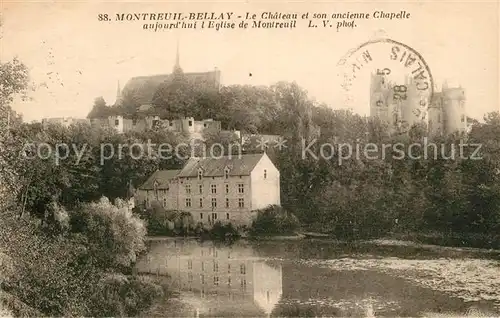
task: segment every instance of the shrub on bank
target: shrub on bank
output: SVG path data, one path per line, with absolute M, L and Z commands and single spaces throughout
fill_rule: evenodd
M 300 227 L 300 223 L 297 217 L 280 206 L 272 205 L 262 210 L 257 210 L 257 218 L 253 221 L 249 233 L 254 236 L 263 236 L 286 235 L 294 235 Z
M 147 234 L 151 236 L 188 236 L 195 235 L 197 226 L 191 213 L 184 211 L 164 209 L 159 202 L 154 201 L 149 208 L 145 209 L 135 208 L 134 212 L 146 221 Z
M 7 256 L 8 264 L 0 268 L 3 281 L 0 286 L 0 294 L 9 294 L 8 300 L 4 299 L 0 302 L 14 314 L 30 316 L 29 312 L 37 312 L 36 316 L 134 316 L 149 307 L 155 298 L 161 296 L 161 287 L 141 276 L 125 276 L 133 267 L 138 254 L 146 248 L 144 243 L 146 231 L 143 222 L 125 208 L 120 208 L 112 204 L 105 198 L 96 203 L 85 204 L 68 213 L 70 220 L 59 218 L 54 220 L 70 226 L 59 226 L 57 232 L 46 235 L 47 227 L 38 224 L 30 219 L 24 220 L 17 217 L 18 213 L 0 213 L 0 251 Z
M 209 230 L 208 235 L 208 237 L 213 240 L 228 241 L 232 241 L 236 240 L 240 238 L 240 234 L 233 224 L 229 223 L 223 224 L 219 221 L 214 224 L 214 226 Z

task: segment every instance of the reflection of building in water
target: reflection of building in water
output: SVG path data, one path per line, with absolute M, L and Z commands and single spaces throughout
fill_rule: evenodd
M 190 245 L 186 243 L 180 244 L 162 242 L 161 246 L 152 249 L 148 257 L 139 264 L 139 271 L 171 276 L 173 286 L 180 290 L 190 304 L 201 316 L 208 315 L 237 317 L 242 316 L 269 316 L 282 297 L 282 275 L 281 266 L 274 268 L 263 261 L 253 257 L 250 249 L 234 248 L 229 247 L 219 248 L 212 246 L 201 246 L 196 243 Z

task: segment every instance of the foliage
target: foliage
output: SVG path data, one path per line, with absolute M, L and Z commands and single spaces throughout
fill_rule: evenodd
M 98 202 L 83 205 L 72 213 L 70 224 L 72 233 L 78 233 L 83 235 L 86 239 L 85 245 L 88 251 L 88 257 L 92 257 L 98 265 L 103 268 L 126 268 L 131 266 L 135 263 L 137 255 L 145 250 L 145 246 L 144 241 L 146 233 L 146 227 L 143 221 L 133 215 L 131 211 L 125 207 L 119 208 L 110 203 L 107 198 L 103 198 Z
M 224 224 L 219 221 L 218 220 L 209 231 L 208 233 L 208 237 L 213 240 L 224 241 L 228 241 L 230 242 L 236 240 L 241 237 L 238 231 L 234 226 L 232 223 L 228 223 Z
M 264 209 L 256 211 L 257 215 L 256 219 L 254 220 L 250 229 L 250 235 L 257 235 L 268 236 L 279 235 L 287 235 L 294 234 L 299 229 L 300 225 L 299 221 L 296 216 L 279 206 L 273 205 Z

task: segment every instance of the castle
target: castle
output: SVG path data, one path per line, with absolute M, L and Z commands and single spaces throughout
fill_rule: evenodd
M 370 117 L 377 117 L 388 123 L 392 131 L 395 131 L 402 126 L 410 127 L 415 124 L 420 123 L 427 124 L 429 135 L 446 135 L 458 132 L 463 133 L 469 131 L 470 121 L 465 112 L 465 90 L 461 87 L 449 87 L 445 82 L 440 92 L 434 91 L 430 101 L 424 100 L 418 94 L 416 86 L 411 78 L 406 78 L 403 85 L 397 85 L 389 81 L 382 75 L 371 74 L 370 97 Z

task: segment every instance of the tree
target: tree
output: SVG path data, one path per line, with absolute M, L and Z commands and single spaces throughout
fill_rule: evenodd
M 180 69 L 173 73 L 172 78 L 161 84 L 157 89 L 153 97 L 153 103 L 154 109 L 152 110 L 162 118 L 178 118 L 191 117 L 195 115 L 196 109 L 195 110 L 197 88 L 195 84 L 191 83 L 182 72 Z
M 93 106 L 87 117 L 87 118 L 91 119 L 98 118 L 105 118 L 111 115 L 111 109 L 106 104 L 106 102 L 102 96 L 100 97 L 95 98 Z

